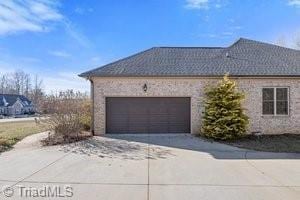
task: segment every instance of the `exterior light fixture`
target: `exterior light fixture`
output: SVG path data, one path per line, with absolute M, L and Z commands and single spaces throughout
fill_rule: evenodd
M 143 91 L 146 92 L 148 88 L 147 89 L 147 85 L 146 82 L 143 86 Z

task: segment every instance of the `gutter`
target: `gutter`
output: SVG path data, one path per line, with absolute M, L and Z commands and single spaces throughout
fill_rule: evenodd
M 109 75 L 103 75 L 99 76 L 95 75 L 87 76 L 81 76 L 89 80 L 92 78 L 222 78 L 225 74 L 225 73 L 222 75 L 115 75 L 117 76 Z M 234 78 L 256 78 L 260 79 L 267 78 L 300 78 L 300 75 L 233 75 L 229 74 L 229 77 Z
M 94 123 L 94 83 L 91 77 L 89 76 L 84 76 L 81 74 L 77 75 L 82 78 L 86 78 L 85 79 L 90 81 L 90 91 L 91 107 L 91 125 L 90 123 L 91 129 L 91 133 L 94 137 L 95 136 Z
M 91 94 L 90 94 L 91 96 L 91 132 L 93 136 L 95 135 L 94 126 L 94 84 L 93 80 L 89 78 L 89 80 L 91 84 L 91 90 L 90 88 L 91 92 L 90 90 Z

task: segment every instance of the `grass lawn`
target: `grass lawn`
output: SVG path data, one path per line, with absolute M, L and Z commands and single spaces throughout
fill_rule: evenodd
M 292 134 L 284 134 L 280 135 L 270 135 L 252 136 L 248 136 L 242 139 L 236 140 L 237 141 L 222 142 L 233 146 L 234 146 L 242 148 L 261 151 L 272 152 L 283 152 L 296 153 L 300 153 L 300 135 Z
M 41 125 L 37 125 L 35 121 L 22 121 L 18 122 L 8 122 L 0 123 L 0 152 L 2 152 L 11 148 L 12 148 L 13 145 L 27 136 L 37 133 L 41 132 L 46 131 L 46 127 Z

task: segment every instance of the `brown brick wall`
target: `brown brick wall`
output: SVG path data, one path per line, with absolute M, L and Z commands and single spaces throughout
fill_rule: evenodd
M 296 133 L 300 133 L 300 79 L 280 79 L 270 78 L 266 79 L 258 78 L 241 78 L 236 80 L 240 89 L 246 92 L 246 98 L 244 105 L 250 118 L 250 124 L 249 133 L 259 131 L 265 134 Z M 93 78 L 94 84 L 94 120 L 95 134 L 105 134 L 105 97 L 179 97 L 191 97 L 191 132 L 195 134 L 199 133 L 201 125 L 202 106 L 204 87 L 210 84 L 214 84 L 219 79 L 207 78 Z M 273 86 L 280 86 L 289 87 L 290 95 L 290 111 L 289 116 L 262 116 L 262 87 L 271 87 Z M 147 92 L 144 92 L 142 88 L 145 83 L 147 84 L 148 88 Z

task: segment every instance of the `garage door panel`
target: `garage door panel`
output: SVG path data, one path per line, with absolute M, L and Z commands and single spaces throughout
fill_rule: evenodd
M 106 98 L 106 127 L 107 133 L 186 133 L 190 132 L 190 98 L 166 97 L 157 98 L 155 97 L 113 97 L 109 98 Z
M 167 125 L 153 125 L 149 127 L 149 129 L 148 133 L 169 133 L 169 130 Z
M 189 129 L 185 127 L 189 126 L 187 125 L 189 124 L 170 124 L 169 128 L 169 132 L 172 133 L 188 133 L 189 131 Z
M 147 127 L 140 125 L 133 125 L 129 126 L 129 129 L 125 131 L 122 132 L 126 133 L 147 133 L 148 131 Z M 115 132 L 113 133 L 117 133 L 119 132 Z

